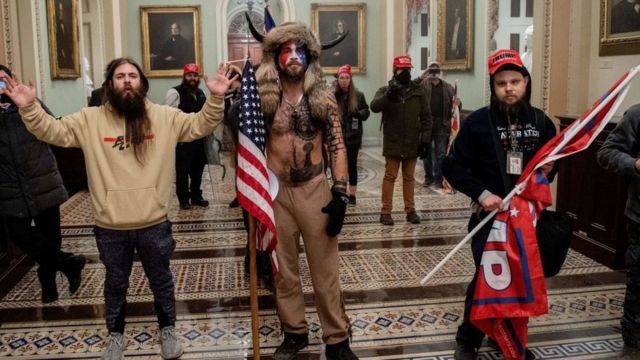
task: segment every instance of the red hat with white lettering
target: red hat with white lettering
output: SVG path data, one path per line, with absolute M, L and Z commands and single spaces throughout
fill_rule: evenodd
M 393 60 L 393 67 L 396 68 L 411 68 L 413 67 L 411 63 L 411 57 L 407 55 L 402 55 L 400 56 L 396 56 Z
M 351 68 L 352 67 L 348 64 L 346 64 L 344 65 L 339 67 L 337 73 L 339 77 L 342 74 L 346 74 L 350 76 L 352 75 Z
M 520 56 L 518 52 L 514 50 L 508 49 L 499 49 L 489 56 L 488 63 L 489 75 L 492 76 L 496 73 L 503 67 L 508 65 L 508 69 L 518 71 L 524 74 L 528 75 L 528 71 L 526 69 L 523 64 Z
M 189 73 L 195 73 L 199 75 L 200 74 L 200 70 L 198 65 L 194 63 L 187 63 L 189 64 L 185 64 L 183 71 L 183 75 L 185 75 Z

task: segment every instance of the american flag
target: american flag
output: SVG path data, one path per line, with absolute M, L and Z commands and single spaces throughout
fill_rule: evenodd
M 551 191 L 546 177 L 540 169 L 543 165 L 586 149 L 595 139 L 615 113 L 628 92 L 630 80 L 637 75 L 640 67 L 637 67 L 625 74 L 579 118 L 543 146 L 530 161 L 518 181 L 517 193 L 510 202 L 508 210 L 500 213 L 496 217 L 483 252 L 481 267 L 476 275 L 476 287 L 472 304 L 470 317 L 471 323 L 496 341 L 499 345 L 506 359 L 524 359 L 527 337 L 527 323 L 529 317 L 545 314 L 548 310 L 545 282 L 537 241 L 535 227 L 541 211 L 552 204 Z
M 269 192 L 269 180 L 265 152 L 266 132 L 256 78 L 251 62 L 247 58 L 242 74 L 240 94 L 239 125 L 238 164 L 236 170 L 236 179 L 239 205 L 247 211 L 249 215 L 256 219 L 256 249 L 263 251 L 267 251 L 271 258 L 274 271 L 277 271 L 277 262 L 275 252 L 277 241 L 272 198 Z

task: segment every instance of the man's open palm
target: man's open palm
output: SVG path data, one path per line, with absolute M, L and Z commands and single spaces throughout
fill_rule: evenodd
M 34 86 L 30 83 L 29 85 L 22 84 L 17 78 L 5 78 L 6 86 L 3 93 L 7 94 L 18 107 L 23 107 L 29 105 L 35 101 L 36 97 L 36 90 Z
M 232 70 L 228 63 L 221 63 L 219 66 L 215 76 L 213 79 L 209 79 L 205 74 L 205 81 L 206 85 L 209 90 L 213 95 L 224 96 L 233 81 L 237 79 L 238 75 L 235 76 L 231 79 L 229 79 L 229 75 L 231 74 Z

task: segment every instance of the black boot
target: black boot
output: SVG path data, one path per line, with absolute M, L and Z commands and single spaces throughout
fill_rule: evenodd
M 80 286 L 82 277 L 82 271 L 86 263 L 86 257 L 83 255 L 72 255 L 63 260 L 60 269 L 64 274 L 67 278 L 69 283 L 69 292 L 72 294 L 76 292 Z
M 276 350 L 273 356 L 273 360 L 293 360 L 297 358 L 297 353 L 308 345 L 308 334 L 297 334 L 284 332 L 285 337 L 283 341 L 279 347 Z
M 349 338 L 343 341 L 336 344 L 326 345 L 325 355 L 328 360 L 358 360 L 358 357 L 354 354 L 350 348 L 349 343 Z
M 42 294 L 42 303 L 46 304 L 58 300 L 58 295 L 56 281 L 56 271 L 43 269 L 42 267 L 38 267 L 37 272 L 38 278 L 41 284 Z
M 201 195 L 199 195 L 191 198 L 191 205 L 203 207 L 208 207 L 209 205 L 209 201 L 205 200 Z

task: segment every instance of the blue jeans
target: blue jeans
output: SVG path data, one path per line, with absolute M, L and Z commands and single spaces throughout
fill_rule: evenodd
M 627 231 L 629 244 L 625 254 L 625 260 L 627 269 L 626 291 L 621 322 L 622 334 L 625 346 L 636 348 L 640 348 L 640 224 L 627 218 Z
M 450 134 L 446 133 L 434 133 L 432 137 L 432 142 L 430 147 L 427 152 L 426 157 L 423 158 L 423 164 L 425 171 L 425 179 L 437 183 L 442 183 L 443 176 L 442 171 L 442 164 L 445 157 Z
M 111 332 L 124 333 L 126 306 L 126 298 L 135 250 L 140 260 L 154 296 L 154 304 L 160 328 L 175 324 L 176 315 L 175 306 L 175 289 L 169 265 L 170 258 L 175 248 L 175 241 L 172 236 L 171 222 L 167 221 L 147 228 L 134 230 L 115 230 L 98 227 L 94 228 L 100 258 L 106 269 L 104 290 L 106 319 L 107 329 Z

